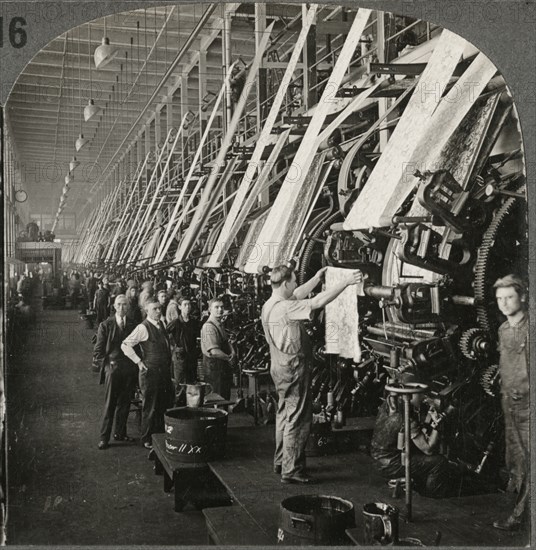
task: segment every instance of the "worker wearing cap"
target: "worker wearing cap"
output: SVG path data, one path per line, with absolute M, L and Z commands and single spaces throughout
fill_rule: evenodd
M 272 296 L 263 306 L 261 317 L 266 338 L 270 347 L 271 363 L 270 372 L 279 396 L 276 420 L 276 448 L 274 458 L 274 472 L 280 474 L 282 483 L 312 483 L 313 481 L 305 472 L 305 449 L 312 422 L 312 400 L 310 384 L 310 359 L 312 348 L 302 322 L 312 320 L 312 311 L 324 307 L 342 293 L 347 286 L 362 282 L 363 276 L 359 270 L 349 270 L 347 278 L 342 282 L 310 299 L 305 299 L 320 282 L 324 281 L 326 268 L 322 268 L 310 281 L 299 287 L 292 267 L 283 264 L 273 269 L 271 273 Z

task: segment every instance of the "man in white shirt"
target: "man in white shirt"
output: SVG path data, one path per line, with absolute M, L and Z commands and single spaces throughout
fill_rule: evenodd
M 167 408 L 172 406 L 174 395 L 171 377 L 171 350 L 168 335 L 161 321 L 161 305 L 155 298 L 149 298 L 146 302 L 145 309 L 147 317 L 122 343 L 121 348 L 125 354 L 139 367 L 139 382 L 142 395 L 142 413 L 141 442 L 145 448 L 152 449 L 152 441 L 151 437 L 153 433 L 162 433 L 164 429 L 164 414 Z M 142 358 L 137 355 L 134 349 L 138 344 L 141 348 Z
M 293 269 L 282 264 L 271 271 L 272 297 L 263 305 L 261 317 L 266 338 L 270 347 L 271 363 L 270 372 L 278 394 L 278 408 L 276 418 L 276 449 L 274 459 L 274 472 L 280 474 L 282 483 L 310 483 L 314 481 L 305 473 L 305 448 L 310 431 L 312 420 L 312 400 L 310 384 L 310 369 L 311 345 L 302 322 L 311 319 L 313 310 L 322 308 L 332 301 L 348 286 L 362 282 L 363 278 L 361 271 L 352 269 L 345 280 L 331 289 L 323 292 L 311 299 L 305 299 L 320 282 L 324 280 L 326 268 L 321 269 L 310 281 L 299 287 Z

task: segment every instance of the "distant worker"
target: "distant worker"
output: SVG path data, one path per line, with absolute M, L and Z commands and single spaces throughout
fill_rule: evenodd
M 80 276 L 78 272 L 74 272 L 71 276 L 69 283 L 69 290 L 71 305 L 71 309 L 77 309 L 79 301 L 81 292 L 81 283 Z
M 95 277 L 93 272 L 92 271 L 86 281 L 86 286 L 88 295 L 89 307 L 93 307 L 94 302 L 94 298 L 97 288 L 97 280 Z
M 139 306 L 142 313 L 142 317 L 145 318 L 146 303 L 149 299 L 153 297 L 153 283 L 148 280 L 142 283 L 141 288 L 142 289 L 139 295 L 138 302 L 139 300 Z
M 347 278 L 343 282 L 309 300 L 305 298 L 324 280 L 326 268 L 322 268 L 311 280 L 298 288 L 294 269 L 283 264 L 273 269 L 270 276 L 272 288 L 272 295 L 262 308 L 261 318 L 266 338 L 270 347 L 271 363 L 270 372 L 279 397 L 276 419 L 276 447 L 274 459 L 274 472 L 280 474 L 282 483 L 312 483 L 313 479 L 306 473 L 305 448 L 312 424 L 312 400 L 310 384 L 310 364 L 312 347 L 302 322 L 312 320 L 312 311 L 324 307 L 342 293 L 347 286 L 362 282 L 363 276 L 359 270 L 349 271 Z
M 518 492 L 512 513 L 504 520 L 498 520 L 493 523 L 495 528 L 508 531 L 513 531 L 528 525 L 530 519 L 529 512 L 530 487 L 529 454 L 529 419 L 530 415 L 528 342 L 529 326 L 526 304 L 527 297 L 524 283 L 518 276 L 511 274 L 497 280 L 494 285 L 498 307 L 506 317 L 506 321 L 498 329 L 498 345 L 500 354 L 499 369 L 501 383 L 502 407 L 504 416 L 506 464 L 510 474 L 509 489 Z
M 168 302 L 167 290 L 158 290 L 156 295 L 157 299 L 161 306 L 161 322 L 165 325 L 163 326 L 167 326 L 166 313 Z
M 108 288 L 106 288 L 103 280 L 99 280 L 97 283 L 98 287 L 94 297 L 93 309 L 96 311 L 96 320 L 97 326 L 103 321 L 109 317 L 110 313 L 110 292 Z
M 179 317 L 180 313 L 179 305 L 178 301 L 179 297 L 179 291 L 173 288 L 170 292 L 170 299 L 166 311 L 166 320 L 168 324 Z
M 126 314 L 127 318 L 131 321 L 136 325 L 142 322 L 143 318 L 142 313 L 139 306 L 138 297 L 138 290 L 136 286 L 129 286 L 126 292 L 127 302 L 127 310 Z

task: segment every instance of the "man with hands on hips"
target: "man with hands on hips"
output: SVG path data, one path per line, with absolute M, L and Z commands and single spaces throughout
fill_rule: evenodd
M 271 363 L 270 372 L 279 397 L 276 419 L 276 448 L 274 458 L 274 472 L 281 475 L 281 483 L 313 483 L 305 470 L 305 449 L 312 422 L 312 399 L 310 383 L 310 367 L 312 346 L 302 321 L 311 320 L 313 310 L 323 308 L 341 294 L 347 286 L 358 284 L 364 280 L 360 270 L 348 270 L 348 276 L 342 282 L 310 299 L 306 299 L 317 285 L 325 280 L 326 268 L 320 269 L 310 281 L 298 287 L 294 268 L 284 264 L 273 269 L 270 275 L 273 296 L 263 305 L 261 317 L 266 339 L 270 347 Z
M 171 378 L 171 349 L 168 334 L 161 320 L 161 304 L 154 298 L 149 298 L 145 304 L 146 319 L 123 341 L 121 348 L 127 357 L 131 359 L 139 368 L 139 382 L 142 395 L 142 413 L 141 442 L 145 448 L 152 448 L 151 434 L 164 432 L 164 414 L 167 408 L 173 405 L 174 393 Z M 136 354 L 134 347 L 139 345 L 142 352 L 142 359 Z

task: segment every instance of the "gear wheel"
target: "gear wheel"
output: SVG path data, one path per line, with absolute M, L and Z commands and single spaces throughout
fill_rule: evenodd
M 504 229 L 503 225 L 504 223 L 520 201 L 519 197 L 510 197 L 500 206 L 483 236 L 481 244 L 478 250 L 478 254 L 474 269 L 475 276 L 474 283 L 474 293 L 476 305 L 477 317 L 477 321 L 481 328 L 486 331 L 492 331 L 489 309 L 489 302 L 493 300 L 493 296 L 491 296 L 492 278 L 490 262 L 492 250 L 500 231 Z
M 482 371 L 480 378 L 480 384 L 483 390 L 489 395 L 495 397 L 498 391 L 498 381 L 499 367 L 497 364 L 493 364 L 488 367 Z
M 484 357 L 490 348 L 490 341 L 489 334 L 479 328 L 472 328 L 465 331 L 460 338 L 459 345 L 461 351 L 466 358 L 473 360 Z

